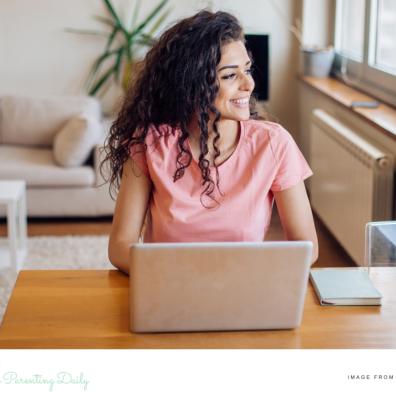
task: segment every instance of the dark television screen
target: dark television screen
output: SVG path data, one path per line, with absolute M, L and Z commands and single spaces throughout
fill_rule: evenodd
M 255 88 L 254 92 L 257 96 L 259 100 L 269 100 L 269 36 L 261 34 L 245 34 L 246 44 L 247 49 L 251 52 L 253 59 L 253 65 L 252 72 L 255 83 Z

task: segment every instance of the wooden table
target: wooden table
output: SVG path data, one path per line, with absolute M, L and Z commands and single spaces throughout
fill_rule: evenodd
M 129 278 L 116 270 L 74 270 L 70 271 L 52 270 L 21 271 L 8 307 L 0 333 L 0 348 L 396 348 L 396 268 L 373 268 L 372 279 L 383 296 L 383 306 L 359 307 L 321 307 L 310 284 L 308 288 L 302 326 L 294 330 L 226 332 L 146 334 L 133 334 L 129 332 L 129 314 L 128 291 Z

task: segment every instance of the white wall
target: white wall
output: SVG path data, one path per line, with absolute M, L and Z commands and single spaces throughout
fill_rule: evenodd
M 93 19 L 92 15 L 107 15 L 102 0 L 0 0 L 0 95 L 5 93 L 37 95 L 64 94 L 83 94 L 85 81 L 95 57 L 102 52 L 106 41 L 101 37 L 82 35 L 66 32 L 64 28 L 72 28 L 98 30 L 105 30 L 104 26 Z M 170 2 L 173 9 L 171 16 L 165 25 L 170 23 L 174 19 L 181 17 L 190 13 L 192 0 L 174 0 Z M 115 0 L 116 7 L 123 13 L 133 8 L 135 1 L 125 0 Z M 142 18 L 157 4 L 158 0 L 142 1 L 140 14 Z
M 105 14 L 101 0 L 0 0 L 0 95 L 5 93 L 38 95 L 55 94 L 84 94 L 84 82 L 93 61 L 104 45 L 104 39 L 96 37 L 72 34 L 64 31 L 65 27 L 92 29 L 101 29 L 102 25 L 90 18 L 94 14 Z M 296 134 L 298 121 L 297 100 L 297 83 L 295 77 L 298 70 L 298 44 L 288 30 L 288 26 L 299 12 L 301 0 L 276 0 L 286 17 L 287 21 L 282 20 L 267 0 L 216 0 L 218 1 L 171 0 L 172 11 L 165 25 L 167 26 L 177 19 L 194 13 L 199 9 L 209 5 L 216 9 L 224 9 L 235 13 L 244 26 L 246 32 L 270 33 L 270 99 L 268 107 L 292 133 Z M 142 6 L 141 13 L 143 17 L 159 0 L 144 0 Z M 115 3 L 120 10 L 126 10 L 135 2 L 128 0 L 116 0 Z
M 332 22 L 335 14 L 335 0 L 304 0 L 303 3 L 302 15 L 303 29 L 303 41 L 305 46 L 327 46 L 333 44 L 334 27 Z

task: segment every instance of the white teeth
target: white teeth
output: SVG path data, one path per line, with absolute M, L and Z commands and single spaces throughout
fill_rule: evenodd
M 233 102 L 237 104 L 247 104 L 249 102 L 249 98 L 243 98 L 245 99 L 240 99 L 230 100 Z

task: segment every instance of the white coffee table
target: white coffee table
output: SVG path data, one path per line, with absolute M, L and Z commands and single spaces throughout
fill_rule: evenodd
M 19 271 L 26 256 L 27 250 L 27 224 L 26 201 L 26 185 L 25 181 L 19 180 L 11 181 L 0 181 L 0 205 L 6 205 L 7 227 L 7 234 L 8 238 L 0 238 L 0 269 L 6 267 L 11 267 L 17 271 Z

